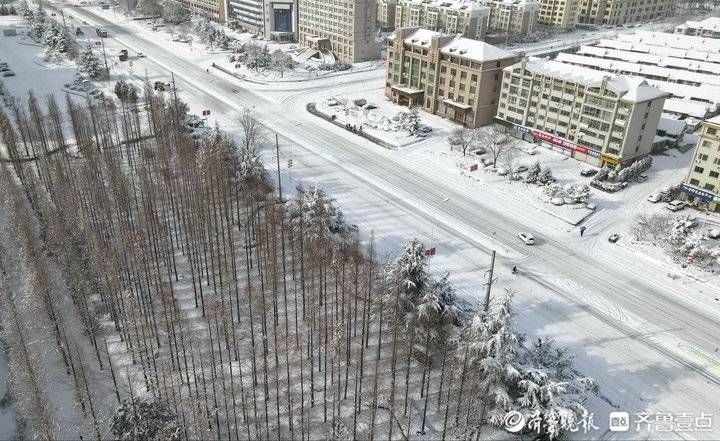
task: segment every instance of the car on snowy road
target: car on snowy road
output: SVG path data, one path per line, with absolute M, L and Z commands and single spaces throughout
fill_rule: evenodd
M 671 211 L 676 212 L 681 210 L 685 208 L 685 202 L 678 200 L 673 200 L 667 204 L 666 208 Z
M 525 244 L 526 245 L 534 245 L 535 243 L 535 239 L 533 235 L 529 233 L 525 232 L 520 232 L 519 234 L 518 232 L 518 236 Z
M 662 200 L 662 196 L 661 195 L 656 193 L 653 193 L 648 196 L 647 200 L 652 203 L 657 203 L 661 201 Z
M 3 71 L 2 74 L 3 77 L 8 77 L 15 76 L 15 73 L 11 70 L 6 70 L 8 71 Z
M 610 236 L 609 235 L 608 241 L 611 243 L 615 243 L 619 240 L 620 236 L 616 233 L 615 233 Z

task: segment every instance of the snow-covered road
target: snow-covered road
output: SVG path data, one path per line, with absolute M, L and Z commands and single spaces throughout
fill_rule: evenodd
M 242 105 L 254 108 L 264 122 L 282 136 L 281 143 L 293 149 L 293 159 L 298 165 L 291 173 L 321 182 L 346 210 L 351 221 L 363 224 L 364 230 L 372 229 L 391 246 L 409 234 L 432 231 L 441 238 L 442 266 L 453 271 L 453 280 L 468 291 L 474 283 L 480 293 L 479 280 L 487 267 L 489 250 L 498 247 L 501 282 L 496 289 L 511 285 L 521 292 L 521 327 L 527 331 L 554 336 L 577 354 L 580 368 L 602 384 L 606 401 L 604 411 L 613 410 L 712 413 L 720 415 L 720 363 L 716 363 L 720 322 L 717 312 L 693 299 L 693 286 L 683 286 L 664 277 L 664 272 L 648 263 L 615 258 L 600 248 L 584 248 L 568 235 L 558 233 L 557 219 L 543 213 L 530 211 L 515 199 L 486 196 L 454 178 L 436 172 L 435 165 L 390 152 L 305 113 L 303 97 L 287 92 L 248 89 L 249 85 L 218 74 L 206 73 L 207 66 L 198 66 L 127 27 L 107 20 L 91 9 L 77 9 L 72 13 L 109 30 L 111 38 L 150 57 L 146 63 L 156 72 L 173 72 L 183 94 L 230 121 Z M 517 231 L 533 231 L 540 240 L 533 250 L 521 245 L 516 238 Z M 681 437 L 713 439 L 720 438 L 720 423 L 711 432 L 677 433 Z M 369 80 L 367 74 L 343 77 L 344 86 Z M 318 92 L 332 85 L 305 83 L 303 94 Z M 510 281 L 506 270 L 513 265 L 521 266 L 521 275 Z

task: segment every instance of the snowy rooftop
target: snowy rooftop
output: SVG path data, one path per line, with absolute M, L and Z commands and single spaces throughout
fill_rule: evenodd
M 673 119 L 661 117 L 659 120 L 657 130 L 662 131 L 669 135 L 679 136 L 687 129 L 687 125 L 684 121 Z
M 701 21 L 688 21 L 685 23 L 676 27 L 676 29 L 703 29 L 720 31 L 720 17 L 711 17 Z
M 613 75 L 600 71 L 555 61 L 536 58 L 531 58 L 526 63 L 526 69 L 530 71 L 548 76 L 559 78 L 576 83 L 586 85 L 598 84 L 605 80 L 615 90 L 622 95 L 622 100 L 630 102 L 641 102 L 666 96 L 666 92 L 650 85 L 642 78 Z M 511 72 L 516 65 L 504 69 Z
M 720 53 L 720 40 L 697 36 L 692 36 L 674 33 L 670 33 L 647 31 L 638 31 L 634 34 L 624 34 L 618 35 L 618 39 L 624 41 L 643 43 L 652 46 L 661 46 L 665 47 L 689 50 L 701 50 L 712 53 Z
M 446 54 L 460 56 L 472 60 L 480 62 L 510 58 L 517 58 L 516 54 L 499 48 L 479 40 L 470 39 L 463 37 L 456 37 L 440 48 L 441 53 Z M 433 38 L 447 36 L 446 34 L 426 29 L 418 29 L 403 40 L 406 44 L 430 47 Z M 394 39 L 396 34 L 394 32 L 389 39 Z
M 719 115 L 707 120 L 706 122 L 709 123 L 720 126 L 720 115 Z
M 401 3 L 412 5 L 420 5 L 428 7 L 436 7 L 462 11 L 477 12 L 490 9 L 471 0 L 400 0 Z
M 559 61 L 583 66 L 596 68 L 611 72 L 617 72 L 642 76 L 670 82 L 683 82 L 690 81 L 698 83 L 702 85 L 708 84 L 715 85 L 720 85 L 720 75 L 705 74 L 678 69 L 667 68 L 662 66 L 648 65 L 619 60 L 599 58 L 595 56 L 580 55 L 565 53 L 560 53 L 556 59 Z
M 697 71 L 715 74 L 720 74 L 720 64 L 690 59 L 681 58 L 645 53 L 601 47 L 589 46 L 582 46 L 576 53 L 580 55 L 586 55 L 612 59 L 617 59 L 634 63 L 654 64 L 654 65 L 691 71 L 695 72 Z
M 596 43 L 595 47 L 609 48 L 635 52 L 646 54 L 650 54 L 708 62 L 713 63 L 720 63 L 720 54 L 708 52 L 703 50 L 702 46 L 691 49 L 673 48 L 665 46 L 659 46 L 651 45 L 641 42 L 619 40 L 601 39 Z

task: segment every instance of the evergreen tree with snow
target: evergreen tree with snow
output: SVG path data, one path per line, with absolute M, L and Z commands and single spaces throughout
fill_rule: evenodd
M 46 30 L 47 24 L 47 16 L 41 4 L 40 4 L 35 12 L 34 11 L 28 21 L 30 28 L 28 31 L 28 35 L 36 41 L 41 42 Z
M 99 78 L 102 72 L 102 69 L 100 61 L 98 57 L 94 52 L 91 45 L 87 45 L 80 53 L 78 59 L 78 70 L 93 79 Z
M 124 400 L 116 410 L 112 417 L 110 430 L 114 439 L 124 441 L 147 441 L 158 440 L 171 441 L 180 439 L 181 433 L 175 413 L 164 403 L 139 400 Z
M 16 4 L 15 8 L 17 13 L 17 14 L 21 16 L 27 20 L 29 20 L 29 16 L 32 12 L 28 5 L 27 1 L 25 0 L 19 0 Z
M 529 183 L 533 183 L 537 182 L 539 174 L 540 174 L 541 170 L 541 166 L 539 162 L 540 161 L 536 161 L 530 166 L 525 179 L 525 182 Z
M 500 300 L 492 304 L 487 314 L 480 312 L 474 316 L 463 332 L 459 354 L 467 359 L 467 372 L 469 372 L 468 391 L 468 400 L 471 404 L 479 399 L 479 408 L 475 408 L 476 414 L 480 419 L 479 424 L 489 422 L 494 425 L 501 425 L 507 412 L 515 408 L 514 387 L 520 378 L 519 357 L 522 346 L 523 336 L 516 331 L 512 309 L 513 292 L 508 290 Z
M 578 426 L 583 418 L 589 414 L 583 404 L 589 396 L 598 392 L 598 388 L 594 380 L 578 375 L 573 366 L 573 355 L 565 348 L 558 347 L 552 339 L 538 339 L 530 350 L 525 351 L 522 358 L 521 379 L 518 383 L 520 393 L 518 403 L 526 417 L 534 425 L 533 430 L 543 438 L 552 440 L 561 436 L 563 432 Z
M 336 205 L 334 199 L 330 198 L 323 190 L 315 186 L 308 189 L 298 187 L 296 197 L 291 210 L 291 224 L 299 232 L 301 228 L 304 239 L 318 245 L 323 244 L 332 238 L 345 238 L 352 230 L 345 222 L 342 211 Z

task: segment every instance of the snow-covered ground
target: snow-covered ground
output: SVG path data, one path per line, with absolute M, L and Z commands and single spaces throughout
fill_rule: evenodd
M 15 16 L 1 16 L 0 21 L 0 33 L 5 29 L 17 29 L 18 35 L 14 37 L 0 37 L 0 59 L 8 63 L 9 68 L 17 74 L 11 77 L 0 77 L 8 90 L 11 96 L 22 97 L 26 96 L 28 91 L 32 91 L 38 97 L 54 94 L 58 100 L 64 99 L 63 84 L 72 82 L 75 71 L 74 64 L 69 62 L 57 63 L 49 63 L 43 60 L 44 49 L 33 42 L 29 37 L 21 34 L 25 28 L 23 20 Z
M 635 212 L 650 209 L 644 198 L 651 192 L 681 178 L 690 160 L 689 154 L 657 159 L 648 181 L 613 195 L 595 193 L 600 209 L 587 220 L 588 233 L 584 239 L 565 222 L 533 207 L 520 197 L 526 190 L 517 183 L 509 184 L 495 175 L 480 174 L 481 184 L 461 174 L 456 157 L 440 155 L 449 149 L 442 136 L 394 152 L 385 150 L 305 113 L 304 104 L 314 100 L 313 94 L 327 95 L 373 91 L 382 86 L 381 77 L 373 72 L 355 74 L 344 78 L 343 87 L 323 79 L 289 90 L 263 88 L 262 95 L 272 102 L 253 100 L 244 83 L 236 82 L 242 93 L 234 97 L 224 77 L 182 69 L 186 66 L 158 49 L 152 53 L 140 42 L 149 59 L 134 59 L 133 78 L 139 82 L 143 77 L 169 79 L 169 70 L 177 71 L 181 97 L 187 100 L 193 113 L 212 108 L 211 124 L 216 121 L 224 127 L 234 129 L 239 102 L 263 103 L 256 111 L 281 133 L 281 165 L 285 189 L 290 190 L 298 183 L 319 184 L 337 199 L 350 223 L 358 224 L 366 234 L 373 232 L 382 253 L 396 249 L 401 242 L 413 236 L 439 248 L 432 265 L 436 271 L 450 270 L 452 279 L 469 298 L 481 298 L 483 274 L 489 263 L 487 250 L 496 247 L 500 255 L 495 290 L 513 288 L 521 293 L 517 297 L 521 330 L 554 337 L 578 355 L 578 369 L 600 381 L 604 397 L 591 405 L 604 428 L 610 410 L 688 412 L 717 411 L 716 384 L 675 361 L 698 357 L 700 344 L 675 335 L 698 324 L 686 323 L 678 311 L 660 311 L 668 316 L 667 322 L 635 314 L 632 307 L 654 301 L 638 295 L 644 286 L 624 285 L 641 281 L 677 294 L 674 305 L 698 307 L 713 312 L 703 300 L 683 297 L 689 292 L 717 293 L 717 284 L 667 279 L 663 266 L 652 256 L 606 242 L 609 234 L 629 227 Z M 561 180 L 575 176 L 583 165 L 543 150 L 541 154 Z M 579 264 L 585 257 L 602 261 L 609 277 L 600 280 L 595 273 L 578 276 L 561 268 Z M 522 246 L 513 238 L 516 226 L 532 224 L 542 241 L 536 251 Z M 404 180 L 412 180 L 414 187 L 407 187 L 384 172 L 383 164 L 394 167 Z M 710 372 L 717 371 L 716 356 L 708 353 L 706 360 L 693 360 Z M 614 286 L 623 299 L 598 295 L 602 284 Z M 374 163 L 360 161 L 354 146 L 360 146 L 375 158 Z M 118 41 L 139 45 L 133 36 L 121 35 Z M 693 434 L 697 438 L 718 438 L 716 432 Z M 513 277 L 508 270 L 517 263 L 522 273 Z M 496 220 L 494 211 L 503 212 L 505 227 Z M 573 255 L 560 253 L 559 243 L 573 250 Z M 274 149 L 268 149 L 266 164 L 273 164 Z M 425 194 L 413 194 L 409 188 L 428 188 Z M 123 63 L 118 71 L 129 74 L 129 63 Z M 123 46 L 107 40 L 111 51 Z M 590 435 L 595 439 L 606 436 L 602 431 Z M 415 183 L 419 179 L 428 181 L 425 187 Z M 483 223 L 497 227 L 497 235 Z M 649 435 L 630 433 L 633 439 Z M 293 158 L 293 168 L 283 166 Z M 456 205 L 460 201 L 465 205 L 461 211 Z

